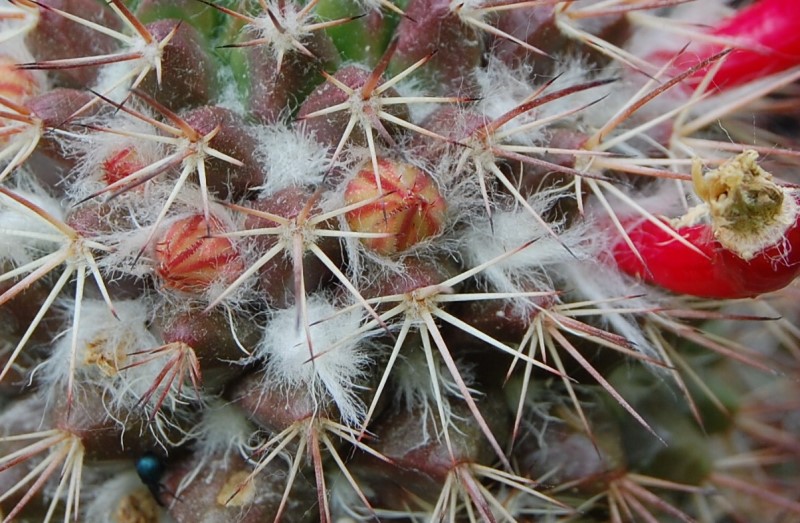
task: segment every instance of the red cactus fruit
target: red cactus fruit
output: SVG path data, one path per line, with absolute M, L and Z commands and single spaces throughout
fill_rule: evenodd
M 708 32 L 708 36 L 718 41 L 724 40 L 732 43 L 726 46 L 721 43 L 705 43 L 679 56 L 674 63 L 675 70 L 686 70 L 728 47 L 735 49 L 714 73 L 714 85 L 720 88 L 735 87 L 758 78 L 779 72 L 800 65 L 800 35 L 796 28 L 796 15 L 797 3 L 793 0 L 761 0 L 722 21 Z M 662 63 L 672 58 L 672 53 L 662 51 L 651 56 L 650 60 L 656 63 Z M 690 83 L 698 84 L 714 65 L 700 70 L 689 78 Z
M 776 185 L 769 174 L 756 164 L 757 152 L 747 151 L 702 176 L 699 164 L 694 167 L 693 176 L 697 192 L 707 203 L 697 210 L 710 217 L 710 222 L 696 223 L 698 212 L 691 212 L 673 223 L 666 221 L 661 225 L 648 221 L 628 222 L 626 232 L 639 254 L 633 252 L 626 242 L 621 241 L 612 249 L 614 262 L 622 271 L 674 292 L 709 298 L 737 298 L 752 297 L 786 287 L 800 272 L 800 226 L 798 222 L 800 194 L 797 190 Z

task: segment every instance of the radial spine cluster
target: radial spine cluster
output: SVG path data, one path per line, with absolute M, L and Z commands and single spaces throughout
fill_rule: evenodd
M 800 520 L 800 318 L 796 278 L 800 273 L 800 38 L 792 0 L 0 0 L 0 522 L 75 521 L 120 523 L 425 521 L 546 522 L 786 522 Z

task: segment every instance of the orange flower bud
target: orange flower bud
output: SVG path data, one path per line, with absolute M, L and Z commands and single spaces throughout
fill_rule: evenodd
M 219 282 L 227 284 L 233 282 L 245 269 L 243 261 L 230 239 L 222 237 L 210 237 L 209 234 L 225 232 L 225 227 L 220 220 L 211 215 L 207 226 L 203 215 L 199 214 L 178 220 L 170 225 L 156 245 L 157 272 L 163 280 L 166 287 L 186 292 L 201 292 L 207 289 L 211 284 Z
M 29 71 L 17 68 L 17 62 L 8 56 L 0 55 L 0 96 L 15 103 L 20 104 L 28 97 L 37 94 L 39 90 L 39 86 L 33 74 Z
M 390 255 L 407 250 L 426 239 L 440 233 L 445 220 L 446 210 L 445 202 L 432 179 L 420 169 L 410 164 L 380 159 L 379 163 L 380 189 L 374 172 L 371 165 L 361 170 L 347 186 L 345 193 L 346 204 L 350 205 L 380 196 L 382 189 L 384 197 L 348 212 L 345 216 L 351 230 L 366 233 L 386 233 L 390 235 L 382 238 L 362 238 L 362 242 L 371 249 L 383 255 Z
M 38 93 L 39 89 L 38 83 L 33 75 L 30 71 L 22 70 L 16 68 L 17 62 L 9 57 L 4 55 L 0 55 L 0 97 L 14 104 L 21 105 L 25 99 Z M 4 144 L 8 141 L 8 137 L 3 133 L 3 128 L 8 125 L 6 118 L 0 118 L 0 145 Z M 0 110 L 6 109 L 1 103 Z

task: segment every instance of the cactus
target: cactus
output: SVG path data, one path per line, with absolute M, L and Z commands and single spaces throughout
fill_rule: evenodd
M 581 0 L 569 1 L 321 0 L 0 0 L 0 520 L 10 521 L 196 522 L 405 520 L 589 522 L 676 521 L 793 521 L 800 518 L 800 435 L 797 400 L 800 359 L 796 277 L 800 271 L 797 111 L 800 53 L 792 0 Z

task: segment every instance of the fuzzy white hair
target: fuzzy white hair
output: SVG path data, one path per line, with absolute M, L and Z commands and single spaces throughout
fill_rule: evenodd
M 256 157 L 264 166 L 264 170 L 267 174 L 264 184 L 260 188 L 265 196 L 287 187 L 308 185 L 315 186 L 321 183 L 330 164 L 327 146 L 320 143 L 302 126 L 290 128 L 277 125 L 253 127 L 253 132 L 258 141 Z
M 158 345 L 156 339 L 146 327 L 150 318 L 148 304 L 143 300 L 115 301 L 114 305 L 119 319 L 114 317 L 104 300 L 84 299 L 81 305 L 81 320 L 78 326 L 75 371 L 79 378 L 74 381 L 82 386 L 96 386 L 113 394 L 112 402 L 120 403 L 119 393 L 125 393 L 118 387 L 121 369 L 129 363 L 129 354 Z M 59 336 L 50 357 L 34 371 L 51 394 L 62 394 L 69 376 L 73 334 L 70 328 Z M 64 302 L 69 317 L 73 316 L 74 302 Z M 124 396 L 122 403 L 134 404 L 138 398 Z
M 0 261 L 8 261 L 15 265 L 21 265 L 32 261 L 40 256 L 42 252 L 53 251 L 53 240 L 45 239 L 38 236 L 58 234 L 52 226 L 45 220 L 26 207 L 4 195 L 0 195 Z M 58 201 L 46 194 L 44 190 L 35 185 L 17 190 L 13 190 L 15 194 L 25 199 L 44 210 L 58 220 L 64 220 L 64 210 Z
M 474 76 L 482 96 L 476 108 L 490 120 L 496 119 L 538 96 L 544 96 L 555 91 L 591 81 L 597 76 L 598 71 L 582 58 L 565 57 L 559 75 L 542 93 L 538 92 L 544 85 L 541 80 L 531 81 L 532 72 L 529 67 L 512 68 L 496 58 L 491 58 L 485 68 L 475 69 Z M 592 103 L 608 93 L 610 89 L 600 87 L 578 92 L 553 100 L 515 118 L 503 128 L 508 129 L 570 111 L 578 107 Z M 547 125 L 534 127 L 522 133 L 509 135 L 507 139 L 520 143 L 529 144 L 540 143 L 547 138 Z M 562 117 L 556 122 L 560 125 L 566 125 L 578 128 L 585 112 L 581 111 L 575 114 Z
M 364 344 L 364 335 L 357 337 L 353 335 L 363 323 L 363 314 L 358 308 L 338 315 L 335 305 L 325 297 L 316 294 L 307 300 L 307 320 L 310 325 L 308 341 L 303 326 L 297 324 L 298 314 L 297 307 L 276 311 L 265 329 L 264 335 L 255 352 L 258 357 L 266 360 L 265 382 L 291 387 L 308 386 L 320 406 L 331 400 L 340 411 L 343 421 L 355 425 L 365 414 L 364 404 L 357 394 L 358 384 L 364 381 L 371 360 Z
M 131 503 L 134 507 L 139 501 L 135 499 L 125 500 L 129 497 L 143 494 L 149 502 L 151 496 L 146 487 L 136 473 L 127 468 L 116 470 L 112 477 L 100 484 L 94 486 L 99 495 L 92 496 L 88 505 L 85 518 L 86 523 L 104 523 L 109 521 L 112 516 L 122 512 L 122 503 Z M 157 509 L 156 520 L 147 519 L 155 523 L 168 522 L 172 520 L 163 508 L 155 507 L 155 499 L 152 507 Z
M 202 481 L 208 483 L 212 481 L 217 469 L 209 467 L 209 463 L 215 462 L 219 468 L 226 469 L 230 466 L 231 457 L 253 453 L 255 448 L 249 444 L 256 430 L 237 406 L 215 400 L 210 400 L 209 405 L 193 433 L 196 437 L 194 448 L 198 458 L 197 463 L 181 480 L 176 490 L 177 496 L 191 485 L 201 474 L 206 473 Z
M 531 291 L 530 285 L 542 290 L 552 290 L 553 283 L 548 279 L 553 272 L 545 268 L 579 259 L 591 259 L 597 246 L 591 243 L 590 227 L 586 222 L 566 227 L 563 223 L 550 223 L 551 229 L 558 239 L 543 227 L 528 210 L 518 207 L 512 210 L 499 212 L 474 222 L 465 231 L 461 250 L 466 262 L 471 266 L 480 265 L 522 246 L 529 242 L 534 242 L 524 249 L 487 267 L 479 276 L 497 292 L 512 293 Z M 563 193 L 543 191 L 529 198 L 528 203 L 540 215 L 553 206 Z

